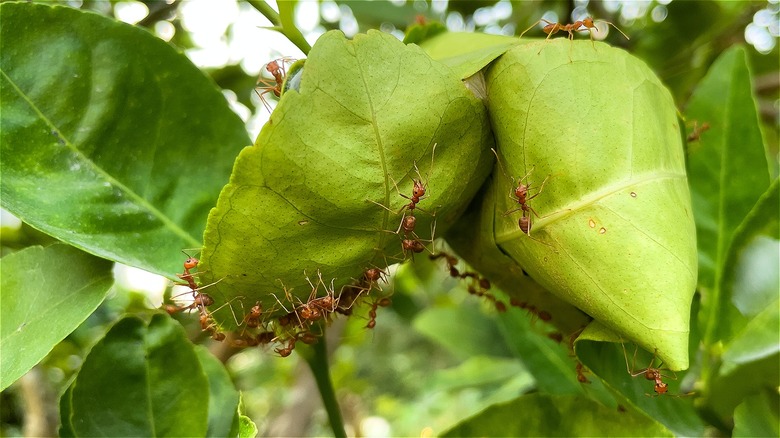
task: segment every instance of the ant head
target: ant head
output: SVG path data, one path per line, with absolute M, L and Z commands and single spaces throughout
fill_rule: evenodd
M 587 17 L 582 20 L 581 20 L 583 24 L 586 28 L 591 28 L 595 27 L 593 19 L 591 17 Z
M 380 269 L 376 268 L 371 268 L 367 270 L 366 270 L 364 274 L 365 279 L 371 282 L 375 282 L 379 280 L 381 278 L 382 272 Z
M 184 264 L 184 268 L 187 269 L 191 269 L 195 268 L 199 264 L 199 260 L 193 257 L 189 257 L 185 260 Z
M 413 190 L 413 197 L 418 198 L 419 198 L 425 195 L 426 191 L 426 189 L 422 181 L 416 179 L 412 181 L 414 182 Z
M 661 395 L 667 393 L 668 389 L 668 384 L 665 383 L 659 380 L 657 380 L 654 387 L 654 390 L 656 394 Z
M 521 183 L 519 183 L 517 187 L 515 189 L 515 196 L 519 199 L 525 199 L 528 193 L 528 185 Z
M 195 301 L 198 305 L 206 307 L 210 306 L 214 304 L 214 299 L 209 295 L 205 293 L 198 293 L 195 299 Z

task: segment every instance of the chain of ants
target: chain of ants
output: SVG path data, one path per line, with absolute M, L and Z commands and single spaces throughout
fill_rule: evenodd
M 289 310 L 277 297 L 277 304 L 288 313 L 269 322 L 270 316 L 280 309 L 275 307 L 265 312 L 261 302 L 257 301 L 241 321 L 236 321 L 238 326 L 244 328 L 237 335 L 227 338 L 213 318 L 209 307 L 215 303 L 214 299 L 202 290 L 210 285 L 198 286 L 194 279 L 195 275 L 191 270 L 197 267 L 199 260 L 189 256 L 184 263 L 184 273 L 176 275 L 187 283 L 175 283 L 191 288 L 193 303 L 184 306 L 166 305 L 165 310 L 170 314 L 186 310 L 198 310 L 202 330 L 211 334 L 212 339 L 219 341 L 228 341 L 233 347 L 251 347 L 275 343 L 279 345 L 274 351 L 283 358 L 290 355 L 298 341 L 308 344 L 315 344 L 321 334 L 317 329 L 319 321 L 330 322 L 333 314 L 351 315 L 353 306 L 364 296 L 368 296 L 380 281 L 386 281 L 385 273 L 377 268 L 367 269 L 359 280 L 343 289 L 337 298 L 333 288 L 328 289 L 325 296 L 317 297 L 319 285 L 324 283 L 321 277 L 316 285 L 312 284 L 312 293 L 306 302 L 300 301 L 295 303 L 292 296 L 285 289 L 285 296 L 293 310 Z M 369 313 L 367 328 L 375 328 L 377 307 L 388 307 L 392 303 L 389 297 L 374 298 Z

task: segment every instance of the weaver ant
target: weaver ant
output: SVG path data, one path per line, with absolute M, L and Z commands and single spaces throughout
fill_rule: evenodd
M 290 63 L 294 60 L 287 58 L 279 58 L 266 64 L 264 68 L 274 79 L 265 78 L 261 73 L 256 84 L 256 91 L 266 109 L 270 112 L 271 108 L 264 96 L 266 93 L 273 93 L 278 99 L 281 95 L 286 72 L 285 63 Z M 262 92 L 258 92 L 257 89 L 262 89 Z
M 288 342 L 287 347 L 283 348 L 279 348 L 275 349 L 275 352 L 281 357 L 287 357 L 291 354 L 293 349 L 295 348 L 295 344 L 298 340 L 297 337 L 293 337 L 288 340 Z
M 668 384 L 663 381 L 663 378 L 677 379 L 676 373 L 672 371 L 672 375 L 666 375 L 662 374 L 662 371 L 670 371 L 667 369 L 658 367 L 658 368 L 652 366 L 656 359 L 655 353 L 651 358 L 650 362 L 646 368 L 636 371 L 632 371 L 629 365 L 625 348 L 625 345 L 621 342 L 627 369 L 627 372 L 633 377 L 644 375 L 645 379 L 654 382 L 654 394 L 645 394 L 648 396 L 658 396 L 667 394 L 668 390 Z M 637 346 L 634 353 L 633 362 L 636 363 L 636 355 L 639 347 Z M 688 393 L 690 394 L 678 395 L 676 396 L 685 396 L 693 393 Z
M 190 272 L 190 270 L 195 268 L 199 265 L 199 260 L 185 253 L 188 257 L 183 264 L 184 272 L 183 274 L 176 274 L 179 279 L 187 281 L 187 283 L 174 283 L 180 285 L 187 286 L 194 290 L 198 288 L 198 287 L 194 280 L 194 276 L 198 274 Z
M 705 122 L 699 127 L 698 122 L 694 121 L 693 131 L 688 135 L 686 139 L 688 143 L 698 141 L 700 138 L 701 134 L 705 132 L 710 129 L 709 123 Z
M 532 167 L 530 171 L 524 176 L 516 181 L 513 177 L 509 175 L 505 172 L 500 159 L 495 149 L 491 149 L 496 157 L 503 174 L 513 182 L 516 186 L 509 197 L 514 201 L 519 204 L 519 207 L 505 212 L 504 217 L 518 211 L 522 211 L 522 215 L 518 221 L 518 226 L 523 233 L 533 240 L 551 246 L 550 244 L 541 241 L 530 236 L 530 233 L 532 225 L 530 212 L 538 218 L 542 218 L 534 208 L 528 202 L 535 198 L 541 194 L 546 183 L 551 175 L 547 175 L 535 193 L 529 196 L 532 183 L 524 183 L 532 173 L 535 167 Z
M 260 317 L 263 313 L 262 304 L 260 301 L 256 301 L 255 305 L 250 309 L 250 313 L 245 316 L 243 322 L 246 323 L 246 327 L 255 328 L 259 327 L 260 323 Z
M 575 31 L 581 31 L 588 30 L 594 48 L 595 50 L 595 46 L 593 34 L 593 29 L 598 29 L 591 17 L 587 17 L 582 20 L 578 20 L 570 24 L 563 24 L 549 21 L 544 19 L 540 19 L 527 29 L 521 33 L 520 38 L 527 32 L 537 25 L 542 22 L 546 23 L 542 30 L 547 34 L 546 41 L 554 34 L 560 31 L 567 32 L 569 36 L 567 37 L 573 41 Z M 612 26 L 617 30 L 628 40 L 631 40 L 625 33 L 612 23 L 604 20 L 597 20 Z
M 376 325 L 376 312 L 379 307 L 388 307 L 392 303 L 390 297 L 385 297 L 374 301 L 371 308 L 368 313 L 370 319 L 365 327 L 369 329 L 373 329 Z
M 582 363 L 578 361 L 576 365 L 577 380 L 581 383 L 590 383 L 590 380 L 585 376 L 585 372 L 587 371 Z

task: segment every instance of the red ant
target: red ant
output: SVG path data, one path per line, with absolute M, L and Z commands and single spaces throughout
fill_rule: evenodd
M 628 373 L 633 377 L 644 375 L 646 380 L 650 380 L 654 382 L 654 394 L 645 394 L 648 396 L 658 396 L 667 394 L 668 390 L 668 384 L 663 381 L 663 378 L 677 379 L 676 373 L 672 372 L 672 376 L 662 374 L 663 370 L 670 371 L 661 367 L 657 368 L 652 366 L 656 358 L 655 353 L 647 367 L 638 371 L 632 371 L 629 365 L 625 348 L 625 345 L 621 342 Z M 638 346 L 637 346 L 634 353 L 633 362 L 636 363 L 636 354 L 638 350 Z M 679 396 L 692 395 L 690 394 L 678 395 Z
M 577 380 L 581 383 L 590 383 L 590 381 L 585 375 L 585 371 L 587 371 L 582 363 L 578 361 L 576 365 Z
M 295 337 L 291 338 L 290 338 L 288 342 L 287 347 L 283 348 L 279 348 L 275 349 L 275 352 L 281 357 L 288 357 L 292 352 L 298 339 Z
M 522 211 L 522 215 L 518 221 L 518 226 L 523 233 L 533 240 L 551 246 L 550 244 L 541 241 L 530 236 L 531 226 L 532 226 L 531 217 L 529 213 L 533 213 L 538 218 L 542 218 L 534 208 L 527 203 L 541 194 L 546 183 L 551 175 L 547 175 L 539 187 L 537 192 L 529 196 L 531 188 L 531 183 L 526 184 L 522 182 L 530 176 L 534 169 L 533 166 L 530 171 L 516 182 L 517 186 L 513 190 L 512 199 L 519 204 L 519 207 L 505 212 L 504 217 L 518 211 Z M 495 149 L 491 149 L 496 157 L 498 164 L 505 176 L 512 180 L 514 185 L 515 179 L 507 174 L 504 170 L 499 157 Z
M 693 131 L 686 138 L 687 142 L 694 142 L 699 140 L 702 133 L 703 133 L 710 129 L 710 125 L 706 122 L 699 127 L 698 122 L 694 121 Z
M 264 68 L 273 78 L 273 80 L 264 78 L 261 73 L 256 84 L 256 91 L 266 109 L 270 112 L 271 108 L 267 101 L 265 100 L 264 95 L 268 93 L 272 93 L 278 98 L 280 98 L 282 93 L 282 88 L 286 73 L 285 62 L 288 63 L 294 61 L 288 58 L 280 58 L 267 63 Z M 262 92 L 258 92 L 257 89 L 262 89 Z
M 188 257 L 185 261 L 183 265 L 184 269 L 184 274 L 176 274 L 179 279 L 186 280 L 188 283 L 175 283 L 179 285 L 187 286 L 194 290 L 198 288 L 198 287 L 194 280 L 194 276 L 198 273 L 191 273 L 190 270 L 196 268 L 199 263 L 198 259 L 188 255 Z
M 260 301 L 256 301 L 255 305 L 250 309 L 250 313 L 244 317 L 244 323 L 246 323 L 246 327 L 255 328 L 259 327 L 260 323 L 260 317 L 263 312 L 262 305 Z
M 388 307 L 392 303 L 390 297 L 385 297 L 378 300 L 374 301 L 371 308 L 368 313 L 370 319 L 369 320 L 365 328 L 373 329 L 376 325 L 376 312 L 378 307 Z
M 591 17 L 587 17 L 582 20 L 578 20 L 571 24 L 563 24 L 549 21 L 544 19 L 540 19 L 527 29 L 521 33 L 520 38 L 526 33 L 541 22 L 547 23 L 542 29 L 547 35 L 546 41 L 554 34 L 560 31 L 567 32 L 570 40 L 573 40 L 575 31 L 589 30 L 591 40 L 595 50 L 595 45 L 593 35 L 593 29 L 598 29 Z M 631 40 L 625 33 L 612 23 L 604 20 L 597 20 L 612 26 L 617 30 L 628 40 Z

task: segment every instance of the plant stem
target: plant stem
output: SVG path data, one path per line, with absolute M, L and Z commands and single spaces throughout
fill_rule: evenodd
M 297 2 L 293 1 L 278 1 L 279 14 L 263 0 L 245 0 L 267 18 L 272 24 L 275 30 L 279 31 L 301 50 L 304 54 L 308 55 L 311 47 L 294 23 L 294 9 Z
M 271 22 L 273 26 L 281 26 L 281 22 L 278 13 L 269 5 L 263 0 L 245 0 L 257 10 Z
M 319 342 L 305 349 L 309 351 L 301 351 L 301 356 L 305 359 L 309 366 L 315 379 L 317 385 L 333 431 L 336 437 L 347 437 L 339 405 L 336 398 L 329 371 L 328 357 L 325 336 L 319 338 Z

